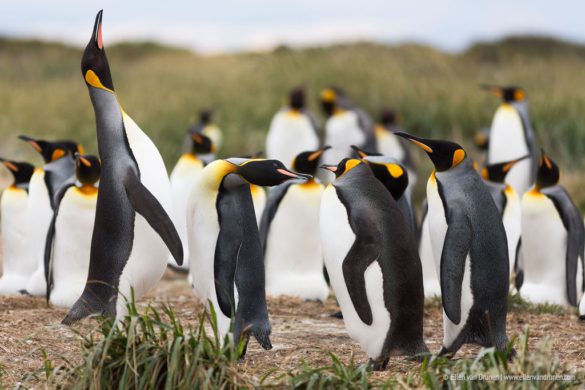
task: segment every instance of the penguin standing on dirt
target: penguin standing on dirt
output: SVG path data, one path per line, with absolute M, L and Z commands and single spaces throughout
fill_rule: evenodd
M 362 149 L 366 150 L 373 153 L 377 152 L 376 147 L 376 141 L 373 123 L 368 114 L 363 110 L 357 107 L 350 101 L 342 90 L 336 87 L 330 87 L 323 90 L 320 97 L 322 109 L 328 118 L 325 125 L 325 144 L 332 146 L 323 156 L 323 161 L 329 164 L 336 164 L 341 160 L 352 155 L 351 145 L 356 145 Z M 331 174 L 326 177 L 330 178 Z
M 415 238 L 398 206 L 388 191 L 373 174 L 366 164 L 356 159 L 344 159 L 336 166 L 324 166 L 336 174 L 336 180 L 326 188 L 323 196 L 320 214 L 321 237 L 325 263 L 332 287 L 341 308 L 346 329 L 351 337 L 358 341 L 371 360 L 375 370 L 383 370 L 387 365 L 390 356 L 403 355 L 413 356 L 428 353 L 427 348 L 423 340 L 423 322 L 424 296 L 420 263 L 416 249 Z
M 54 208 L 54 197 L 59 188 L 74 175 L 75 170 L 74 153 L 83 152 L 83 147 L 71 141 L 48 141 L 36 139 L 22 135 L 18 137 L 29 144 L 43 157 L 45 164 L 42 168 L 36 169 L 31 178 L 29 185 L 29 193 L 27 241 L 30 246 L 30 255 L 37 264 L 35 271 L 31 275 L 23 292 L 35 296 L 44 296 L 46 292 L 44 257 L 45 243 Z
M 76 154 L 76 176 L 64 184 L 58 191 L 55 197 L 55 207 L 53 216 L 46 240 L 45 255 L 44 259 L 45 263 L 47 290 L 47 301 L 56 306 L 70 308 L 81 295 L 87 280 L 90 255 L 91 240 L 94 224 L 98 190 L 96 184 L 100 177 L 101 166 L 98 158 L 94 156 Z
M 170 251 L 179 265 L 182 265 L 183 255 L 181 240 L 169 216 L 172 212 L 172 198 L 169 181 L 164 163 L 158 150 L 150 139 L 122 109 L 115 92 L 102 39 L 102 10 L 97 14 L 92 35 L 83 55 L 81 68 L 95 112 L 99 155 L 101 162 L 101 174 L 91 248 L 88 278 L 82 295 L 73 306 L 62 323 L 69 324 L 95 313 L 122 318 L 127 312 L 126 301 L 130 299 L 132 290 L 136 299 L 140 299 L 146 292 L 153 288 L 163 275 Z
M 403 133 L 395 133 L 413 142 L 427 153 L 435 167 L 428 182 L 427 189 L 429 229 L 434 256 L 439 272 L 443 310 L 443 323 L 444 333 L 442 354 L 455 354 L 464 343 L 472 343 L 484 346 L 493 346 L 500 351 L 504 351 L 508 343 L 506 332 L 507 303 L 509 284 L 509 265 L 506 235 L 500 214 L 487 188 L 461 146 L 452 142 L 426 139 Z
M 249 183 L 264 186 L 274 186 L 291 179 L 308 178 L 308 176 L 291 172 L 280 161 L 272 160 L 232 158 L 225 160 L 217 160 L 206 166 L 198 177 L 190 197 L 187 219 L 190 261 L 190 271 L 193 288 L 197 296 L 205 305 L 212 304 L 218 318 L 218 328 L 222 338 L 227 334 L 230 328 L 230 320 L 234 318 L 234 337 L 236 345 L 244 338 L 246 346 L 250 335 L 254 336 L 263 348 L 270 349 L 271 345 L 269 337 L 271 330 L 265 298 L 265 277 L 262 250 Z
M 577 306 L 583 291 L 583 270 L 585 239 L 585 230 L 584 223 L 579 211 L 564 188 L 558 183 L 560 175 L 558 166 L 542 151 L 539 163 L 536 181 L 532 189 L 522 196 L 522 234 L 519 263 L 522 264 L 523 283 L 520 288 L 521 297 L 533 302 Z
M 34 171 L 34 166 L 25 162 L 18 162 L 0 158 L 0 162 L 10 171 L 14 178 L 13 183 L 5 189 L 0 200 L 2 243 L 2 253 L 3 273 L 0 279 L 0 295 L 10 295 L 17 294 L 26 287 L 27 281 L 36 268 L 36 263 L 29 253 L 29 244 L 26 240 L 27 226 L 28 195 L 29 183 Z
M 297 87 L 290 92 L 286 106 L 277 112 L 272 120 L 266 141 L 266 158 L 279 160 L 289 165 L 297 155 L 308 150 L 317 150 L 320 144 L 320 137 L 317 123 L 311 112 L 307 110 L 305 100 L 305 91 L 303 87 Z
M 215 153 L 221 148 L 223 141 L 223 132 L 213 121 L 213 111 L 210 109 L 200 110 L 199 117 L 199 121 L 187 130 L 187 133 L 185 141 L 185 148 L 187 153 L 191 151 L 192 140 L 193 134 L 200 134 L 209 138 L 214 146 L 214 151 L 209 153 L 201 154 L 200 158 L 207 164 L 215 159 Z
M 285 295 L 298 297 L 307 300 L 318 300 L 324 302 L 329 294 L 329 288 L 323 274 L 323 260 L 320 237 L 319 222 L 319 211 L 324 187 L 315 178 L 307 181 L 288 181 L 275 187 L 270 190 L 259 228 L 261 241 L 264 251 L 264 260 L 266 271 L 266 291 L 268 295 L 275 296 Z M 297 172 L 314 176 L 318 168 L 321 156 L 328 146 L 317 150 L 301 152 L 293 161 L 292 169 Z
M 537 160 L 537 153 L 534 133 L 531 124 L 529 114 L 529 105 L 525 91 L 518 87 L 506 87 L 484 86 L 484 89 L 501 98 L 502 102 L 495 113 L 489 135 L 486 165 L 490 165 L 513 160 L 529 155 L 529 157 L 519 162 L 511 169 L 506 178 L 506 182 L 512 186 L 520 196 L 530 188 L 535 180 Z
M 206 164 L 201 158 L 202 155 L 209 156 L 214 154 L 216 149 L 215 146 L 209 138 L 201 133 L 195 132 L 190 135 L 191 144 L 190 151 L 181 156 L 171 173 L 170 178 L 170 182 L 173 199 L 174 219 L 176 227 L 182 240 L 184 257 L 183 264 L 179 267 L 172 256 L 169 256 L 168 262 L 172 269 L 186 272 L 189 268 L 188 257 L 188 251 L 186 217 L 187 204 L 194 182 Z
M 526 158 L 526 157 L 506 162 L 488 165 L 481 170 L 481 174 L 494 201 L 501 215 L 507 238 L 510 268 L 510 276 L 512 279 L 516 265 L 516 260 L 521 231 L 521 210 L 520 199 L 514 188 L 505 182 L 506 174 L 520 161 Z

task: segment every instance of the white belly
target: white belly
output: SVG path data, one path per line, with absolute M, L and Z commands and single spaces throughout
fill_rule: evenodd
M 520 237 L 521 231 L 521 209 L 520 200 L 516 192 L 513 188 L 510 187 L 505 190 L 507 200 L 502 220 L 506 232 L 509 256 L 510 277 L 514 271 L 514 267 L 516 255 L 516 251 Z
M 305 185 L 292 185 L 281 202 L 277 212 L 270 226 L 265 251 L 266 289 L 267 294 L 274 296 L 286 295 L 299 297 L 304 299 L 325 301 L 329 293 L 329 289 L 323 275 L 323 260 L 321 246 L 319 223 L 320 204 L 323 191 L 323 187 L 317 183 L 311 186 Z
M 279 160 L 289 167 L 295 157 L 302 152 L 307 151 L 316 150 L 319 145 L 319 141 L 310 120 L 306 115 L 292 113 L 283 110 L 277 113 L 273 119 L 267 136 L 266 145 L 266 155 L 268 159 L 274 159 Z
M 431 242 L 428 218 L 425 218 L 421 227 L 421 233 L 419 249 L 419 254 L 422 266 L 424 291 L 426 297 L 440 296 L 441 294 L 440 284 L 438 276 Z
M 370 358 L 375 359 L 380 355 L 390 324 L 390 315 L 384 304 L 383 293 L 384 289 L 382 273 L 378 263 L 374 262 L 365 270 L 365 279 L 367 298 L 372 311 L 373 321 L 371 325 L 364 324 L 359 317 L 351 301 L 345 282 L 342 269 L 343 261 L 355 240 L 355 236 L 349 225 L 346 209 L 338 199 L 335 189 L 330 184 L 323 195 L 320 217 L 321 221 L 321 237 L 325 264 L 330 278 L 330 282 L 343 314 L 346 330 L 353 339 L 357 341 Z
M 260 222 L 266 203 L 266 193 L 263 187 L 255 185 L 251 185 L 251 192 L 252 198 L 256 219 L 257 224 L 259 227 Z
M 124 297 L 130 297 L 131 288 L 132 286 L 137 300 L 156 285 L 164 273 L 169 255 L 169 251 L 159 235 L 154 231 L 143 217 L 137 214 L 135 220 L 133 249 L 120 278 L 119 293 L 117 304 L 117 313 L 118 319 L 126 313 Z M 173 216 L 171 189 L 165 166 L 159 151 L 150 139 L 135 123 L 130 117 L 124 114 L 123 119 L 130 147 L 132 150 L 140 171 L 140 179 L 142 183 L 158 200 L 169 216 Z
M 401 162 L 404 162 L 405 152 L 397 136 L 387 130 L 383 128 L 376 128 L 375 135 L 378 152 L 385 156 L 394 158 Z
M 36 268 L 36 262 L 32 258 L 29 251 L 30 244 L 27 241 L 27 222 L 28 195 L 25 190 L 11 187 L 6 189 L 3 194 L 0 202 L 1 216 L 2 245 L 3 257 L 3 272 L 0 281 L 0 295 L 18 294 L 19 291 L 26 288 L 27 281 Z
M 187 203 L 196 178 L 203 168 L 203 163 L 189 154 L 181 156 L 170 176 L 170 182 L 173 200 L 174 222 L 183 244 L 183 250 L 184 256 L 183 265 L 179 268 L 189 269 L 189 260 L 187 237 L 187 228 L 186 217 Z M 171 264 L 178 266 L 171 254 L 168 261 Z
M 72 187 L 65 194 L 60 205 L 53 244 L 52 266 L 53 278 L 53 287 L 50 297 L 51 304 L 62 307 L 71 307 L 81 295 L 86 284 L 89 266 L 90 252 L 97 200 L 97 193 L 92 195 L 83 195 L 77 188 Z
M 566 290 L 566 256 L 567 234 L 561 219 L 552 201 L 544 195 L 530 191 L 525 194 L 522 199 L 522 244 L 521 248 L 524 265 L 524 283 L 520 291 L 523 297 L 535 303 L 546 303 L 568 305 Z
M 365 141 L 365 135 L 359 126 L 358 116 L 353 111 L 346 111 L 342 113 L 333 115 L 326 123 L 325 131 L 326 133 L 325 144 L 333 147 L 324 153 L 323 158 L 324 163 L 329 164 L 337 165 L 342 159 L 351 155 L 352 151 L 350 145 L 362 145 Z
M 427 186 L 428 216 L 430 233 L 437 274 L 440 282 L 440 265 L 442 252 L 446 234 L 448 227 L 445 215 L 442 201 L 439 194 L 436 180 L 430 178 Z M 443 331 L 444 329 L 443 344 L 446 347 L 450 347 L 465 325 L 471 308 L 473 304 L 473 298 L 471 290 L 470 259 L 467 255 L 465 262 L 465 270 L 462 284 L 461 299 L 461 320 L 459 324 L 451 322 L 443 310 Z
M 527 155 L 529 152 L 526 142 L 522 120 L 517 110 L 509 104 L 502 104 L 495 113 L 490 133 L 488 155 L 491 164 L 513 160 Z M 530 181 L 531 173 L 531 160 L 527 159 L 519 162 L 510 170 L 506 177 L 506 182 L 509 184 L 521 195 L 533 185 Z
M 44 273 L 44 256 L 46 237 L 53 213 L 50 203 L 48 191 L 44 181 L 44 171 L 40 170 L 36 170 L 29 183 L 28 222 L 27 242 L 30 246 L 30 250 L 31 260 L 36 264 L 34 273 L 30 277 L 27 283 L 26 289 L 29 294 L 36 296 L 41 296 L 46 294 L 46 283 Z

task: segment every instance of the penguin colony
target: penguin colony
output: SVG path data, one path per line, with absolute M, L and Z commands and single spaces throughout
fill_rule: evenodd
M 1 158 L 1 162 L 15 178 L 1 196 L 3 266 L 0 294 L 28 294 L 46 297 L 50 304 L 71 309 L 62 322 L 69 325 L 94 313 L 123 319 L 130 294 L 139 299 L 159 282 L 167 266 L 187 274 L 196 296 L 217 313 L 220 336 L 229 334 L 246 345 L 252 335 L 264 349 L 271 349 L 271 325 L 265 297 L 285 295 L 324 302 L 332 292 L 338 301 L 347 332 L 367 353 L 375 370 L 385 369 L 391 356 L 421 356 L 430 353 L 423 339 L 424 297 L 440 296 L 443 309 L 443 344 L 439 354 L 453 356 L 465 342 L 504 350 L 507 345 L 506 324 L 508 292 L 515 291 L 529 301 L 579 307 L 581 319 L 585 319 L 584 276 L 585 229 L 583 219 L 566 190 L 559 184 L 560 168 L 544 150 L 537 150 L 526 91 L 519 87 L 483 86 L 501 100 L 490 129 L 479 132 L 474 141 L 485 153 L 484 166 L 479 167 L 458 143 L 409 134 L 400 129 L 395 111 L 383 107 L 377 124 L 339 88 L 331 85 L 320 93 L 320 103 L 327 120 L 322 128 L 307 107 L 304 87 L 293 88 L 284 107 L 273 117 L 266 139 L 267 160 L 255 156 L 215 159 L 222 142 L 222 130 L 213 122 L 212 110 L 202 110 L 199 122 L 187 131 L 183 153 L 169 177 L 157 147 L 122 108 L 115 89 L 102 37 L 102 11 L 98 13 L 80 65 L 95 114 L 98 156 L 85 154 L 82 146 L 71 140 L 52 141 L 19 136 L 44 158 L 42 166 Z M 435 168 L 429 175 L 422 218 L 417 219 L 411 196 L 417 173 L 412 146 L 425 152 Z

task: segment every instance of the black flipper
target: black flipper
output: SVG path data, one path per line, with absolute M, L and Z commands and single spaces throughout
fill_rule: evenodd
M 461 295 L 466 259 L 471 247 L 472 239 L 472 231 L 468 220 L 464 213 L 457 209 L 453 208 L 448 216 L 448 227 L 444 242 L 440 265 L 440 272 L 442 299 L 443 307 L 448 318 L 455 324 L 459 324 L 461 320 Z
M 45 243 L 44 260 L 44 267 L 46 286 L 47 284 L 46 293 L 46 301 L 49 302 L 50 298 L 50 294 L 53 286 L 52 269 L 52 256 L 53 244 L 55 233 L 55 226 L 58 215 L 60 204 L 67 190 L 74 185 L 70 181 L 61 187 L 55 196 L 54 203 L 55 201 L 53 216 L 50 223 Z
M 183 265 L 183 248 L 181 240 L 175 227 L 171 219 L 165 210 L 159 202 L 141 182 L 137 176 L 129 173 L 125 185 L 126 192 L 135 211 L 146 219 L 149 224 L 159 235 L 162 238 L 178 265 Z
M 270 189 L 268 195 L 265 207 L 262 214 L 259 229 L 260 239 L 264 254 L 266 250 L 266 242 L 271 223 L 278 209 L 280 203 L 286 194 L 288 190 L 294 181 L 288 181 Z
M 521 251 L 522 241 L 520 237 L 517 247 L 515 259 L 514 268 L 515 278 L 514 283 L 517 290 L 520 291 L 523 284 L 524 279 L 524 275 L 523 266 L 524 268 L 523 260 L 521 255 Z
M 572 201 L 567 192 L 561 186 L 554 186 L 556 187 L 546 188 L 542 191 L 554 204 L 561 218 L 568 235 L 567 239 L 566 262 L 566 277 L 567 299 L 572 306 L 577 306 L 577 288 L 576 284 L 578 267 L 578 262 L 583 260 L 583 256 L 585 244 L 585 228 L 584 223 L 579 211 Z

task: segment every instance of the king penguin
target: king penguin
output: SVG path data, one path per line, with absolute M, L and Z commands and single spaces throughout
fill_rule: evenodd
M 270 349 L 271 345 L 269 337 L 271 330 L 265 298 L 265 276 L 261 243 L 254 211 L 249 183 L 264 186 L 274 186 L 291 179 L 307 178 L 307 176 L 289 171 L 280 161 L 274 160 L 232 158 L 225 160 L 217 160 L 206 166 L 198 177 L 190 197 L 187 218 L 191 279 L 195 294 L 206 305 L 212 304 L 217 316 L 219 333 L 223 339 L 230 330 L 230 322 L 233 317 L 233 332 L 236 345 L 243 339 L 247 346 L 250 335 L 254 336 L 263 348 Z
M 83 147 L 71 141 L 49 141 L 37 139 L 22 135 L 18 137 L 32 146 L 43 158 L 45 165 L 41 168 L 36 169 L 31 178 L 29 186 L 28 224 L 27 231 L 27 241 L 30 246 L 30 255 L 37 265 L 35 270 L 27 282 L 25 293 L 35 296 L 44 296 L 46 292 L 44 261 L 44 253 L 46 238 L 53 213 L 54 197 L 60 186 L 74 175 L 75 169 L 73 154 L 77 152 L 83 152 Z
M 94 224 L 98 190 L 96 184 L 99 179 L 101 167 L 98 158 L 94 156 L 76 154 L 76 176 L 64 184 L 58 191 L 56 195 L 54 212 L 47 236 L 44 259 L 45 263 L 47 290 L 47 301 L 56 306 L 70 308 L 81 295 L 85 286 L 88 274 L 91 240 Z
M 346 329 L 351 337 L 359 343 L 370 359 L 375 370 L 384 370 L 391 356 L 402 355 L 412 356 L 427 353 L 427 348 L 423 340 L 423 321 L 424 299 L 420 261 L 417 254 L 415 238 L 398 206 L 388 191 L 373 174 L 370 168 L 359 160 L 345 158 L 336 166 L 323 166 L 335 174 L 336 180 L 327 186 L 323 196 L 320 214 L 321 238 L 325 263 L 332 287 L 341 309 Z
M 441 354 L 455 354 L 464 343 L 472 343 L 487 347 L 493 346 L 500 351 L 504 351 L 508 343 L 506 332 L 507 303 L 509 283 L 509 267 L 506 235 L 500 214 L 486 186 L 460 145 L 447 141 L 426 139 L 403 133 L 396 133 L 412 142 L 426 152 L 435 166 L 427 185 L 428 215 L 430 236 L 440 281 L 443 312 L 443 322 L 444 336 Z
M 520 288 L 520 296 L 535 303 L 546 303 L 577 306 L 583 291 L 583 263 L 585 236 L 585 229 L 582 217 L 567 192 L 559 183 L 560 172 L 557 164 L 542 151 L 538 166 L 537 176 L 535 184 L 522 198 L 522 226 L 520 256 L 519 262 L 523 267 L 518 275 L 524 278 Z
M 266 157 L 270 159 L 275 159 L 283 162 L 287 164 L 293 161 L 296 156 L 304 151 L 317 149 L 320 143 L 318 125 L 312 113 L 306 108 L 305 97 L 305 91 L 303 87 L 296 87 L 289 94 L 286 106 L 279 110 L 273 118 L 268 133 L 266 141 Z
M 307 300 L 317 300 L 324 302 L 329 294 L 329 288 L 323 274 L 323 261 L 319 225 L 319 214 L 321 199 L 324 189 L 323 185 L 315 179 L 289 181 L 272 188 L 269 193 L 267 203 L 259 226 L 260 236 L 264 252 L 264 260 L 266 272 L 266 291 L 268 295 L 275 296 L 288 295 Z M 328 147 L 316 150 L 303 152 L 296 156 L 292 163 L 292 169 L 297 172 L 314 176 L 318 168 L 321 155 Z
M 170 251 L 179 265 L 183 263 L 183 254 L 181 240 L 169 216 L 172 212 L 172 199 L 169 181 L 161 155 L 152 141 L 122 109 L 115 92 L 102 38 L 102 10 L 97 14 L 91 38 L 84 51 L 81 68 L 95 112 L 99 155 L 101 162 L 101 174 L 91 246 L 88 279 L 82 294 L 63 321 L 64 324 L 70 324 L 94 313 L 123 318 L 127 312 L 126 301 L 130 299 L 133 288 L 135 298 L 139 299 L 161 279 L 165 269 Z
M 518 159 L 485 166 L 481 171 L 482 178 L 483 178 L 501 215 L 507 238 L 510 269 L 509 268 L 511 285 L 514 286 L 514 273 L 516 266 L 516 261 L 521 231 L 521 210 L 520 199 L 514 188 L 505 182 L 506 176 L 515 165 L 527 157 L 527 156 Z
M 27 228 L 27 214 L 29 183 L 34 171 L 34 166 L 25 162 L 18 162 L 0 158 L 0 162 L 10 171 L 14 179 L 13 183 L 5 189 L 0 200 L 2 243 L 2 254 L 3 272 L 0 281 L 0 295 L 13 295 L 26 288 L 27 281 L 36 268 L 36 263 L 29 253 L 29 244 L 26 240 Z
M 494 164 L 514 160 L 529 155 L 529 157 L 518 163 L 511 169 L 506 178 L 506 182 L 512 186 L 521 197 L 529 189 L 534 181 L 536 172 L 537 154 L 535 139 L 529 116 L 529 103 L 525 91 L 518 87 L 507 87 L 485 86 L 483 87 L 503 100 L 495 113 L 489 135 L 486 165 Z
M 323 111 L 327 117 L 325 125 L 325 144 L 332 146 L 323 156 L 323 162 L 336 165 L 344 158 L 352 156 L 351 145 L 356 145 L 361 148 L 373 153 L 377 152 L 373 122 L 369 115 L 363 110 L 352 103 L 348 98 L 344 91 L 336 87 L 330 87 L 323 90 L 320 97 Z M 329 175 L 323 178 L 329 180 L 331 175 Z
M 223 132 L 213 121 L 213 111 L 210 109 L 205 109 L 200 111 L 199 116 L 199 121 L 188 129 L 187 132 L 184 144 L 187 153 L 191 152 L 193 135 L 198 134 L 208 137 L 213 145 L 214 150 L 207 153 L 201 153 L 199 157 L 201 159 L 207 164 L 215 159 L 215 153 L 221 148 L 223 141 Z
M 196 178 L 206 164 L 200 156 L 205 156 L 214 155 L 216 149 L 211 139 L 199 132 L 193 132 L 190 137 L 191 146 L 189 152 L 182 155 L 172 171 L 170 177 L 170 183 L 172 192 L 175 223 L 183 244 L 184 261 L 182 265 L 178 266 L 172 256 L 169 256 L 168 262 L 172 269 L 185 272 L 189 269 L 188 258 L 188 247 L 186 235 L 187 230 L 186 219 L 187 202 Z

